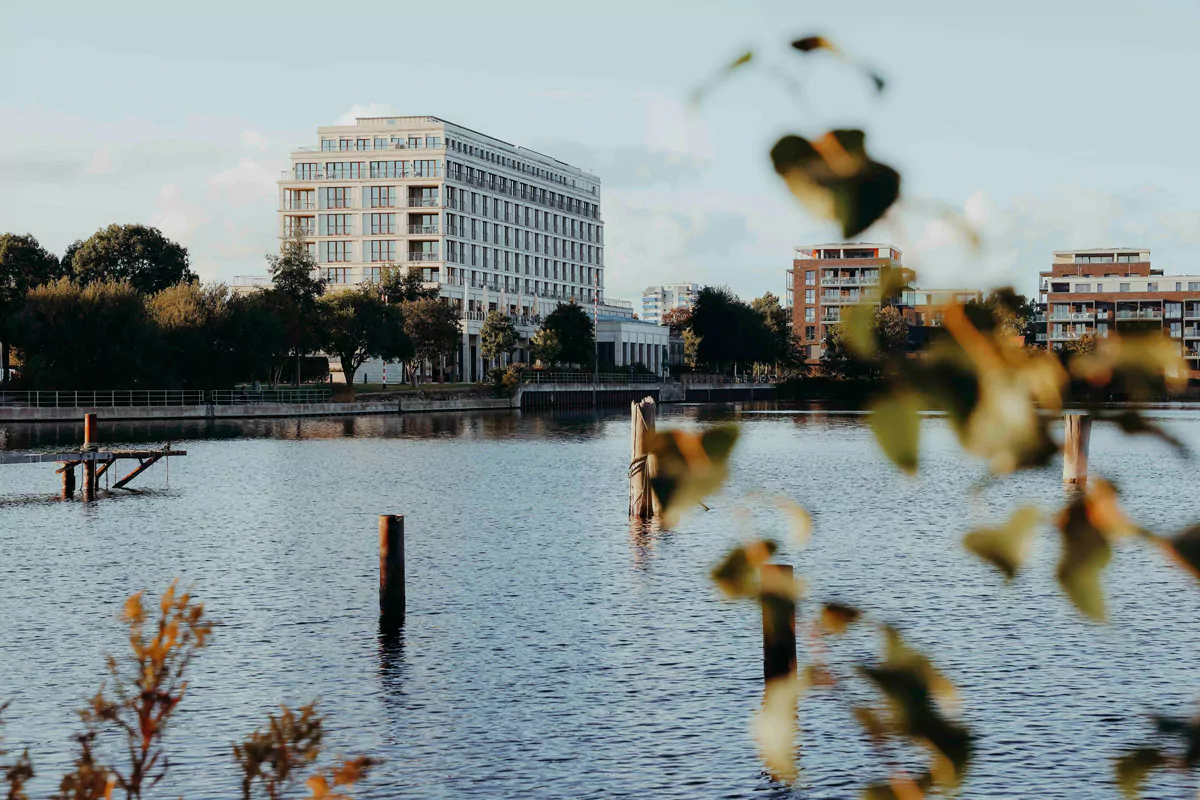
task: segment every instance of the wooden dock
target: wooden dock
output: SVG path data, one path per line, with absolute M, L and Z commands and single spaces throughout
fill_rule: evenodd
M 96 443 L 97 426 L 94 414 L 86 414 L 85 419 L 85 443 L 80 449 L 55 452 L 0 452 L 0 465 L 21 464 L 56 463 L 61 464 L 55 472 L 62 475 L 62 499 L 72 499 L 75 491 L 75 467 L 83 466 L 84 481 L 83 494 L 85 501 L 94 499 L 99 480 L 117 461 L 137 461 L 137 466 L 113 484 L 113 488 L 124 488 L 133 480 L 163 458 L 187 456 L 187 451 L 171 449 L 169 443 L 158 449 L 101 450 Z

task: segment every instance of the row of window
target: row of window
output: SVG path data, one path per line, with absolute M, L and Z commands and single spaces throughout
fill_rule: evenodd
M 438 136 L 404 136 L 394 135 L 390 137 L 377 136 L 373 137 L 354 137 L 324 138 L 320 140 L 321 151 L 343 151 L 397 149 L 437 149 L 442 147 L 442 139 Z
M 580 187 L 576 180 L 525 160 L 514 158 L 507 154 L 482 147 L 472 142 L 453 138 L 447 138 L 447 149 L 462 153 L 471 157 L 490 162 L 510 170 L 531 175 L 552 182 L 575 187 L 595 194 L 595 187 L 590 185 Z
M 576 215 L 598 220 L 598 205 L 549 190 L 455 162 L 447 159 L 446 166 L 446 174 L 450 179 L 551 208 L 563 210 Z
M 498 220 L 558 234 L 590 242 L 602 242 L 603 226 L 574 219 L 510 201 L 504 201 L 476 192 L 447 187 L 447 208 L 466 212 L 476 216 Z
M 441 177 L 443 173 L 443 163 L 438 160 L 415 160 L 411 161 L 369 161 L 369 171 L 365 162 L 295 162 L 293 171 L 295 180 L 317 180 L 321 179 L 342 180 L 354 180 L 366 178 L 426 178 Z
M 1090 283 L 1075 283 L 1073 293 L 1091 293 L 1094 285 Z M 1149 292 L 1156 292 L 1160 290 L 1160 282 L 1151 281 L 1146 283 L 1144 291 Z M 1131 282 L 1118 282 L 1117 287 L 1117 292 L 1132 292 Z M 1187 284 L 1187 291 L 1195 291 L 1200 292 L 1200 282 L 1190 281 Z M 1178 281 L 1174 283 L 1174 292 L 1183 291 L 1183 282 Z M 1095 292 L 1105 292 L 1104 284 L 1098 282 L 1095 286 Z M 1165 283 L 1169 287 L 1171 283 Z M 1057 288 L 1051 291 L 1059 291 Z M 1169 288 L 1163 291 L 1170 291 Z
M 354 214 L 322 214 L 315 217 L 285 216 L 285 233 L 290 234 L 299 231 L 306 235 L 331 236 L 356 234 L 355 222 L 360 215 Z M 371 213 L 362 215 L 362 234 L 367 235 L 396 235 L 399 231 L 395 213 Z M 440 233 L 439 214 L 409 214 L 407 232 L 413 235 L 434 235 Z

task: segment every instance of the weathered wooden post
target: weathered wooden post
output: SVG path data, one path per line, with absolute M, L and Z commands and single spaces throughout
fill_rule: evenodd
M 648 434 L 655 432 L 656 416 L 656 407 L 652 397 L 647 397 L 631 404 L 631 459 L 629 469 L 629 514 L 631 518 L 642 519 L 651 519 L 654 514 L 653 492 L 650 481 L 653 471 L 652 457 L 648 451 Z
M 762 589 L 763 651 L 764 678 L 766 682 L 795 673 L 797 669 L 795 615 L 795 594 L 793 570 L 792 565 L 764 564 L 760 572 Z
M 62 468 L 62 499 L 68 500 L 73 498 L 75 491 L 75 475 L 74 466 L 67 462 Z
M 1063 484 L 1071 484 L 1082 487 L 1086 484 L 1088 473 L 1088 453 L 1092 420 L 1090 414 L 1069 414 L 1064 417 L 1063 474 Z
M 92 413 L 86 413 L 84 420 L 84 435 L 83 450 L 93 454 L 98 448 L 97 414 Z M 94 458 L 86 458 L 83 462 L 84 474 L 83 500 L 88 501 L 94 500 L 96 489 L 96 463 Z
M 396 627 L 404 621 L 406 607 L 405 586 L 404 522 L 403 515 L 379 515 L 379 598 L 381 622 L 387 627 Z

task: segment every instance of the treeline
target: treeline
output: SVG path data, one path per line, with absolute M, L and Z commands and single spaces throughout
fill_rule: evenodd
M 727 287 L 704 287 L 698 292 L 694 307 L 673 309 L 664 316 L 663 323 L 671 328 L 672 334 L 683 339 L 685 369 L 716 373 L 739 372 L 785 372 L 803 364 L 789 325 L 789 311 L 782 306 L 778 297 L 769 292 L 749 303 L 741 300 Z
M 279 254 L 267 257 L 273 282 L 269 287 L 238 295 L 221 284 L 201 286 L 189 267 L 186 249 L 144 226 L 111 226 L 72 246 L 61 260 L 44 250 L 32 236 L 0 235 L 0 326 L 6 365 L 11 344 L 18 372 L 13 387 L 34 389 L 151 388 L 213 388 L 254 381 L 276 384 L 288 373 L 294 379 L 302 356 L 322 352 L 340 358 L 349 384 L 361 363 L 370 358 L 440 364 L 453 360 L 460 333 L 457 313 L 424 287 L 419 276 L 396 268 L 387 270 L 381 284 L 327 294 L 302 236 L 286 239 Z

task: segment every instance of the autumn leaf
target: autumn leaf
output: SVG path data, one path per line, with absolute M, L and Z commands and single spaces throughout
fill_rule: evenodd
M 760 569 L 778 549 L 776 543 L 770 540 L 757 540 L 732 549 L 717 567 L 712 570 L 711 577 L 724 594 L 731 598 L 754 598 L 759 596 L 761 589 Z
M 901 175 L 892 168 L 871 159 L 865 150 L 865 134 L 859 130 L 833 130 L 811 141 L 800 136 L 790 135 L 781 138 L 771 150 L 771 157 L 776 171 L 784 180 L 792 194 L 815 216 L 839 223 L 843 237 L 849 239 L 859 234 L 882 216 L 899 197 Z
M 849 626 L 861 618 L 862 612 L 854 607 L 834 602 L 828 602 L 822 605 L 819 620 L 822 629 L 828 633 L 839 634 L 845 633 Z
M 1137 800 L 1140 796 L 1141 787 L 1150 772 L 1164 765 L 1166 760 L 1163 754 L 1156 748 L 1139 748 L 1126 752 L 1115 760 L 1114 769 L 1117 784 L 1123 795 L 1130 800 Z
M 1024 506 L 1016 510 L 1005 524 L 996 528 L 980 528 L 970 532 L 964 537 L 963 544 L 971 552 L 999 569 L 1004 575 L 1006 581 L 1011 581 L 1027 557 L 1031 547 L 1035 528 L 1042 516 L 1036 507 Z
M 731 75 L 752 62 L 754 57 L 753 50 L 744 52 L 722 67 L 716 74 L 694 90 L 689 98 L 688 105 L 693 108 L 699 106 L 707 97 L 713 91 Z
M 790 537 L 797 546 L 804 546 L 809 542 L 813 531 L 813 523 L 811 515 L 800 505 L 786 498 L 778 498 L 776 503 L 786 515 L 788 519 Z
M 647 450 L 655 456 L 655 473 L 650 482 L 662 508 L 664 524 L 671 528 L 677 523 L 681 513 L 699 503 L 704 497 L 720 488 L 728 475 L 728 460 L 738 437 L 736 426 L 719 426 L 697 433 L 674 430 L 652 432 L 647 435 Z
M 798 778 L 798 767 L 796 762 L 798 729 L 797 718 L 797 705 L 802 692 L 801 684 L 795 672 L 767 681 L 762 705 L 753 720 L 753 732 L 760 756 L 769 774 L 776 780 L 790 782 Z
M 1115 489 L 1104 480 L 1096 480 L 1086 492 L 1075 498 L 1058 516 L 1057 523 L 1062 539 L 1062 552 L 1056 573 L 1059 582 L 1068 597 L 1083 614 L 1097 621 L 1104 621 L 1107 616 L 1102 588 L 1099 579 L 1111 558 L 1111 541 L 1143 532 L 1124 513 L 1117 502 Z

